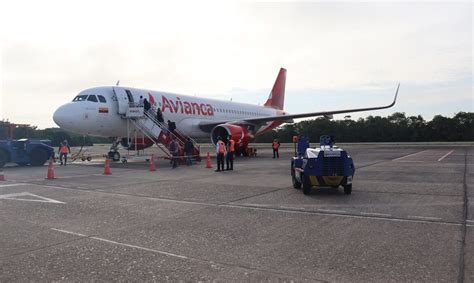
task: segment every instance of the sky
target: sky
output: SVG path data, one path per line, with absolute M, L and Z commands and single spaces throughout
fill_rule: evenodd
M 56 126 L 52 118 L 55 109 L 74 98 L 81 90 L 95 86 L 114 85 L 120 79 L 120 85 L 257 104 L 265 103 L 281 66 L 287 69 L 285 111 L 297 113 L 383 105 L 391 103 L 397 84 L 401 83 L 398 102 L 395 107 L 387 110 L 352 114 L 353 119 L 370 115 L 388 115 L 394 112 L 404 112 L 408 115 L 421 115 L 428 120 L 437 115 L 451 116 L 460 111 L 474 111 L 472 46 L 473 6 L 472 1 L 450 2 L 405 1 L 349 2 L 325 1 L 297 2 L 115 1 L 20 1 L 1 1 L 0 11 L 0 119 L 29 124 L 43 128 Z M 336 115 L 335 119 L 342 119 L 345 115 Z

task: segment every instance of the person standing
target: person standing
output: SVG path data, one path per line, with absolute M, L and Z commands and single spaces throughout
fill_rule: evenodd
M 140 107 L 144 107 L 144 101 L 143 96 L 140 96 L 138 106 Z
M 151 105 L 149 101 L 145 98 L 143 101 L 144 106 L 144 110 L 145 112 L 149 110 L 151 107 Z
M 235 148 L 235 141 L 233 140 L 231 135 L 229 135 L 228 138 L 227 146 L 226 165 L 226 170 L 233 170 L 233 163 Z
M 71 152 L 67 140 L 63 140 L 65 141 L 61 142 L 58 152 L 60 157 L 60 161 L 61 165 L 62 165 L 66 166 L 67 162 L 67 157 L 69 152 L 70 153 Z M 63 157 L 64 159 L 64 164 L 63 161 Z
M 174 169 L 178 166 L 177 161 L 178 149 L 178 145 L 176 141 L 176 138 L 173 136 L 170 144 L 169 147 L 170 152 L 172 156 L 171 155 L 171 160 L 172 168 Z
M 279 152 L 278 152 L 280 145 L 280 143 L 278 139 L 274 139 L 272 143 L 273 154 L 273 158 L 279 158 Z
M 226 151 L 224 142 L 223 142 L 221 137 L 219 135 L 218 140 L 218 141 L 216 145 L 217 163 L 217 170 L 214 171 L 216 172 L 224 171 L 224 158 Z M 222 167 L 222 171 L 221 169 Z
M 186 162 L 188 166 L 192 165 L 192 159 L 194 146 L 190 138 L 188 137 L 184 145 L 184 149 L 186 156 Z
M 156 116 L 157 120 L 161 123 L 165 122 L 164 121 L 163 115 L 161 109 L 158 107 Z
M 173 122 L 169 120 L 167 121 L 168 127 L 169 132 L 174 134 L 174 130 L 176 129 L 176 124 Z
M 309 139 L 307 138 L 303 135 L 302 134 L 299 138 L 297 149 L 298 155 L 298 157 L 303 157 L 305 153 L 307 148 L 309 148 Z

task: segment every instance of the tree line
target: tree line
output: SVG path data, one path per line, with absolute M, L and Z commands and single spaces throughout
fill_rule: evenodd
M 269 143 L 276 138 L 283 142 L 291 142 L 293 136 L 302 134 L 309 137 L 312 142 L 318 141 L 321 135 L 332 135 L 337 142 L 420 142 L 443 141 L 474 141 L 474 112 L 459 112 L 451 118 L 437 115 L 430 121 L 425 121 L 421 115 L 407 117 L 403 112 L 396 112 L 386 117 L 376 116 L 370 116 L 353 120 L 346 116 L 345 120 L 333 120 L 323 117 L 291 124 L 287 124 L 256 137 L 255 142 Z M 111 143 L 111 139 L 98 137 L 85 136 L 66 131 L 59 128 L 53 128 L 39 129 L 35 126 L 29 126 L 25 125 L 13 127 L 14 124 L 7 121 L 0 121 L 0 139 L 5 139 L 10 137 L 17 138 L 34 138 L 51 140 L 53 146 L 57 146 L 66 138 L 71 146 L 92 145 L 96 143 Z
M 348 116 L 343 120 L 333 120 L 323 117 L 292 124 L 286 124 L 278 128 L 257 137 L 255 142 L 270 142 L 276 138 L 283 142 L 291 142 L 293 136 L 302 134 L 309 137 L 311 141 L 319 141 L 319 137 L 324 134 L 332 135 L 337 142 L 424 142 L 447 141 L 474 141 L 474 112 L 459 112 L 451 118 L 440 115 L 435 115 L 431 121 L 426 121 L 421 115 L 415 116 L 407 116 L 401 112 L 396 112 L 386 117 L 376 116 L 370 116 L 353 120 Z
M 15 138 L 13 139 L 27 138 L 42 139 L 46 139 L 51 140 L 53 146 L 58 146 L 63 140 L 67 140 L 70 146 L 83 146 L 81 145 L 91 146 L 96 143 L 111 143 L 111 140 L 108 138 L 94 137 L 81 135 L 63 130 L 59 128 L 53 128 L 39 129 L 35 126 L 21 125 L 15 126 L 15 124 L 5 121 L 0 121 L 0 139 Z

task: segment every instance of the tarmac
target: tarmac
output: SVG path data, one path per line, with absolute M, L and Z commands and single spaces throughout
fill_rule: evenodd
M 4 169 L 6 181 L 0 183 L 0 282 L 17 281 L 287 281 L 348 281 L 352 282 L 421 281 L 474 282 L 474 146 L 348 145 L 344 147 L 352 155 L 356 168 L 352 195 L 345 195 L 342 189 L 315 189 L 309 197 L 292 187 L 290 175 L 291 148 L 282 149 L 279 159 L 272 159 L 270 150 L 260 148 L 256 158 L 236 158 L 233 171 L 214 172 L 216 163 L 213 158 L 213 169 L 205 169 L 205 161 L 193 166 L 171 169 L 168 160 L 156 161 L 157 171 L 150 172 L 146 163 L 112 163 L 112 175 L 103 175 L 103 163 L 99 160 L 54 167 L 56 180 L 45 180 L 47 167 L 9 167 Z

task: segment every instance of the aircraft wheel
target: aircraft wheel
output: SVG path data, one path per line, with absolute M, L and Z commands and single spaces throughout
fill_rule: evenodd
M 114 161 L 119 161 L 120 159 L 120 153 L 117 151 L 110 151 L 108 154 L 109 158 L 113 160 Z
M 45 150 L 41 149 L 34 149 L 30 154 L 30 162 L 31 166 L 41 166 L 45 164 L 47 160 L 47 154 Z
M 86 159 L 87 161 L 91 161 L 92 159 L 89 155 Z
M 352 184 L 348 184 L 350 185 L 345 185 L 344 188 L 344 193 L 347 194 L 351 194 L 352 190 Z
M 302 174 L 303 188 L 303 193 L 306 195 L 310 195 L 311 193 L 311 185 L 308 177 L 307 177 L 303 175 Z

